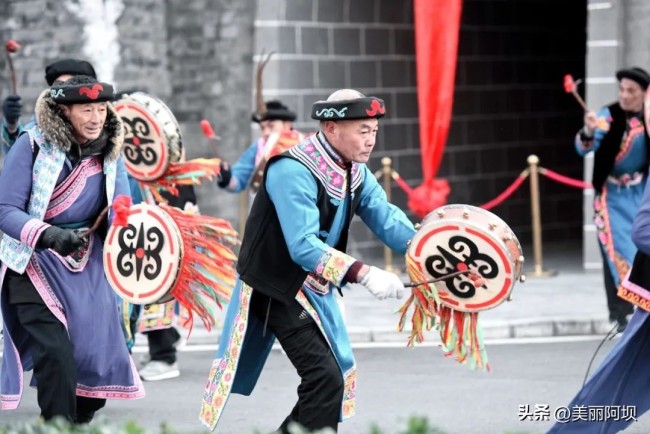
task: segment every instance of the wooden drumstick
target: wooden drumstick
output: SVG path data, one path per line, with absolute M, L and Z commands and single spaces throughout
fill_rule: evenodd
M 218 150 L 218 146 L 217 141 L 221 137 L 217 136 L 211 124 L 207 119 L 203 119 L 200 123 L 204 135 L 208 138 L 210 142 L 214 148 L 215 154 L 217 157 L 219 153 Z
M 572 75 L 568 74 L 564 76 L 564 88 L 566 93 L 570 93 L 574 96 L 577 101 L 581 106 L 584 112 L 589 112 L 588 108 L 582 97 L 578 94 L 577 89 L 578 84 L 583 80 L 574 81 Z
M 16 74 L 11 54 L 16 52 L 22 47 L 14 40 L 9 40 L 5 45 L 7 61 L 10 71 L 12 86 L 13 94 L 16 95 L 17 93 L 17 85 Z
M 106 216 L 110 208 L 110 206 L 106 206 L 100 213 L 96 219 L 93 225 L 87 230 L 79 235 L 82 239 L 83 238 L 87 239 L 89 235 L 90 235 L 98 229 L 103 220 Z
M 442 281 L 462 275 L 471 273 L 474 270 L 468 269 L 467 270 L 463 270 L 451 273 L 438 278 L 425 281 L 421 282 L 415 282 L 404 284 L 404 288 L 410 288 L 426 284 L 436 283 L 437 282 Z
M 111 208 L 113 206 L 115 215 L 113 222 L 114 225 L 122 226 L 126 226 L 126 222 L 128 218 L 128 210 L 132 204 L 130 196 L 122 195 L 117 195 L 114 199 L 113 204 L 107 206 L 100 212 L 92 226 L 87 230 L 78 235 L 82 238 L 86 238 L 98 229 L 102 222 L 106 217 Z

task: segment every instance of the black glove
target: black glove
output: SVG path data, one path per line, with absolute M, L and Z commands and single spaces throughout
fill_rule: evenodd
M 232 173 L 230 168 L 227 162 L 222 161 L 220 164 L 220 172 L 217 179 L 217 185 L 221 188 L 226 188 L 229 184 L 232 177 Z
M 21 115 L 23 105 L 21 97 L 18 95 L 8 95 L 5 99 L 2 105 L 2 109 L 3 117 L 7 125 L 15 125 L 18 121 Z
M 49 226 L 43 233 L 37 244 L 40 248 L 48 248 L 54 250 L 62 256 L 67 256 L 83 245 L 84 243 L 83 239 L 72 229 L 63 229 L 56 226 Z

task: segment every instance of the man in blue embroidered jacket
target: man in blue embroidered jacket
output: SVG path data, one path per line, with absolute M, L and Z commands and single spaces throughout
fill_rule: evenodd
M 385 114 L 384 101 L 346 88 L 333 93 L 326 101 L 315 102 L 311 117 L 320 121 L 320 131 L 284 153 L 270 160 L 247 222 L 237 268 L 240 277 L 234 289 L 228 310 L 221 342 L 212 366 L 201 409 L 201 421 L 211 428 L 215 428 L 230 393 L 250 394 L 276 337 L 301 377 L 297 404 L 281 425 L 279 431 L 286 433 L 290 422 L 295 421 L 312 430 L 327 427 L 337 430 L 339 421 L 353 415 L 356 378 L 355 363 L 345 325 L 335 299 L 334 292 L 347 283 L 360 283 L 379 299 L 403 296 L 404 286 L 397 275 L 365 264 L 345 253 L 349 226 L 353 215 L 357 214 L 385 244 L 403 255 L 416 230 L 402 211 L 388 202 L 384 192 L 366 165 L 375 144 L 379 118 Z
M 0 134 L 2 138 L 2 148 L 5 156 L 20 133 L 28 130 L 35 125 L 35 117 L 33 117 L 24 125 L 20 123 L 20 118 L 22 114 L 23 103 L 20 95 L 8 95 L 3 102 L 2 106 L 3 120 L 0 126 Z M 48 86 L 52 86 L 55 83 L 62 83 L 74 76 L 79 75 L 85 75 L 96 79 L 96 74 L 92 65 L 87 61 L 76 59 L 60 59 L 46 66 L 45 72 L 45 76 Z
M 113 86 L 87 76 L 76 76 L 61 84 L 55 84 L 40 96 L 36 104 L 37 126 L 21 135 L 7 155 L 7 163 L 0 179 L 0 229 L 4 234 L 0 247 L 1 305 L 5 334 L 0 382 L 0 409 L 17 409 L 22 395 L 23 371 L 33 370 L 32 385 L 36 387 L 41 415 L 46 421 L 58 415 L 76 423 L 88 423 L 108 399 L 134 399 L 144 396 L 144 391 L 124 341 L 115 295 L 104 274 L 102 255 L 103 239 L 108 222 L 103 221 L 103 228 L 84 236 L 84 231 L 94 223 L 102 210 L 119 194 L 129 195 L 126 170 L 120 154 L 123 141 L 122 123 L 108 102 L 114 98 Z
M 583 156 L 593 152 L 594 158 L 592 181 L 595 190 L 594 205 L 594 217 L 603 264 L 605 289 L 610 321 L 617 322 L 619 331 L 625 330 L 633 305 L 627 301 L 621 285 L 632 263 L 637 248 L 631 240 L 632 225 L 644 191 L 650 160 L 650 142 L 647 135 L 648 127 L 644 121 L 644 97 L 650 83 L 650 74 L 641 68 L 633 67 L 620 70 L 615 74 L 619 84 L 618 101 L 601 108 L 598 113 L 589 112 L 584 115 L 584 126 L 576 137 L 575 146 L 578 153 Z

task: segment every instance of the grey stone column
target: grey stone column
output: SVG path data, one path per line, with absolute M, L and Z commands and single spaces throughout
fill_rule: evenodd
M 622 63 L 622 41 L 621 22 L 624 9 L 619 0 L 609 1 L 591 0 L 588 5 L 588 30 L 586 68 L 587 73 L 585 90 L 586 102 L 590 110 L 596 111 L 602 106 L 611 102 L 616 99 L 616 85 L 615 72 Z M 583 203 L 583 265 L 585 269 L 602 269 L 602 261 L 597 240 L 597 230 L 593 222 L 593 209 L 594 189 L 584 190 Z M 589 154 L 584 160 L 584 180 L 590 183 L 593 169 L 593 154 Z
M 650 39 L 650 2 L 643 0 L 613 0 L 609 1 L 591 0 L 588 4 L 588 37 L 586 101 L 590 109 L 594 110 L 617 99 L 617 81 L 614 73 L 622 67 L 637 66 L 647 69 L 650 65 L 650 51 L 647 44 Z M 583 262 L 585 269 L 598 269 L 603 267 L 596 238 L 596 229 L 592 221 L 593 215 L 592 203 L 594 195 L 593 190 L 585 190 L 584 199 Z M 584 171 L 585 181 L 590 181 L 593 164 L 593 155 L 585 159 Z

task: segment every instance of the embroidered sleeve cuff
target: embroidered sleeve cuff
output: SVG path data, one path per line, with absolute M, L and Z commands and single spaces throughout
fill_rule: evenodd
M 39 220 L 34 218 L 30 220 L 24 225 L 20 235 L 20 241 L 32 248 L 35 248 L 38 241 L 43 232 L 52 225 L 50 225 Z
M 332 283 L 340 287 L 344 283 L 344 279 L 351 266 L 357 261 L 352 257 L 331 247 L 326 249 L 320 257 L 316 265 L 315 273 Z

